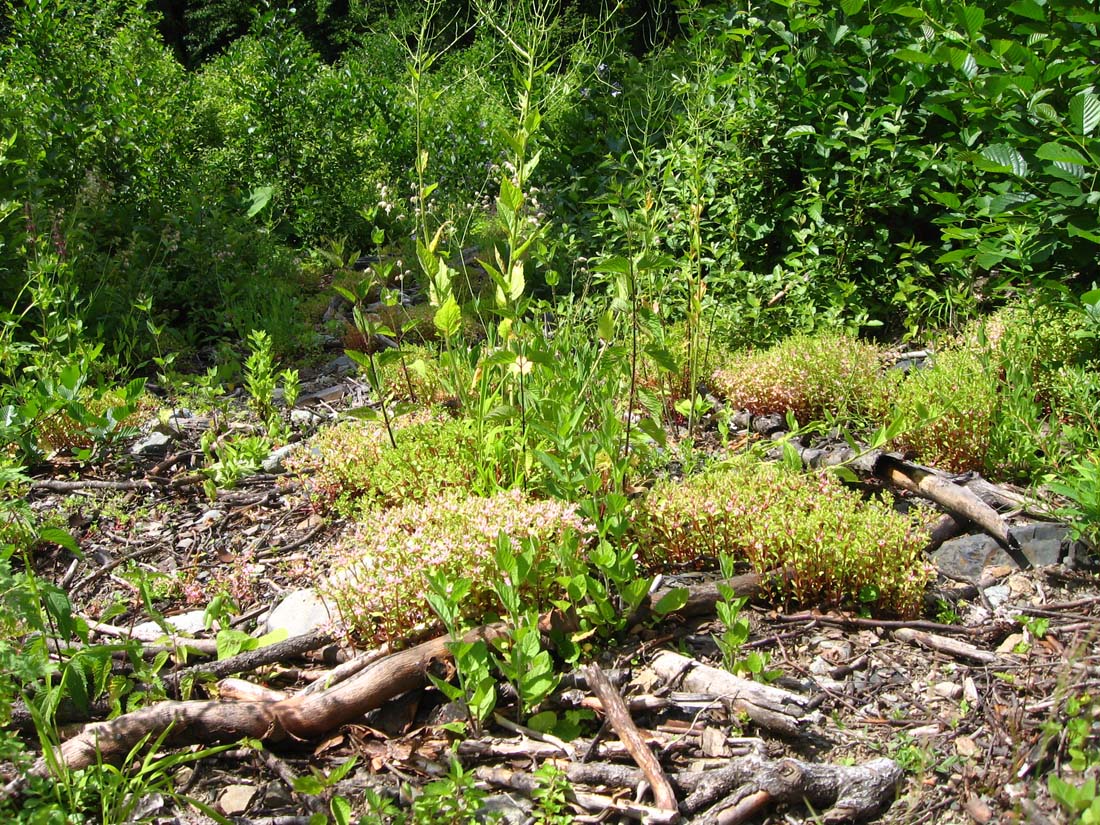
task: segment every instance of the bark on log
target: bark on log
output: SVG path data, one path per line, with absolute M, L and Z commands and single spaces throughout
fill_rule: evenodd
M 737 790 L 733 803 L 757 793 L 767 793 L 767 802 L 807 803 L 816 810 L 827 809 L 823 821 L 831 823 L 858 821 L 875 816 L 891 802 L 905 773 L 894 760 L 884 758 L 874 759 L 858 767 L 810 763 L 790 758 L 773 760 L 754 754 L 732 760 L 729 766 L 706 774 L 681 805 L 681 812 L 688 816 L 712 805 L 711 810 L 695 821 L 701 823 L 731 823 L 743 820 L 723 818 L 723 811 L 728 807 L 727 798 Z
M 57 756 L 70 768 L 76 770 L 88 767 L 98 759 L 108 763 L 119 763 L 145 735 L 155 739 L 168 730 L 163 745 L 209 744 L 249 737 L 269 742 L 317 737 L 361 716 L 405 692 L 428 684 L 428 669 L 451 658 L 448 637 L 439 637 L 378 660 L 348 679 L 317 693 L 297 695 L 281 701 L 226 702 L 210 701 L 163 702 L 109 721 L 89 725 L 78 735 L 60 745 Z M 467 641 L 498 638 L 507 631 L 503 623 L 473 629 L 463 638 Z M 739 596 L 758 592 L 763 577 L 752 575 L 731 580 Z M 701 610 L 704 604 L 713 605 L 718 595 L 709 586 L 697 597 L 690 597 L 685 610 Z M 40 757 L 32 772 L 44 776 L 49 770 L 45 759 Z M 659 590 L 645 602 L 646 611 L 663 595 Z M 250 652 L 262 655 L 267 648 Z M 240 660 L 233 666 L 242 670 Z
M 819 714 L 812 709 L 812 699 L 783 689 L 739 678 L 725 671 L 710 667 L 670 651 L 661 651 L 651 661 L 653 671 L 667 682 L 678 682 L 685 690 L 712 695 L 728 703 L 736 710 L 744 713 L 761 728 L 787 736 L 800 736 L 819 721 Z
M 893 636 L 897 639 L 932 651 L 941 652 L 956 658 L 966 659 L 984 665 L 996 664 L 1001 658 L 996 654 L 964 641 L 921 631 L 913 628 L 899 628 L 893 631 Z
M 597 664 L 593 663 L 584 670 L 590 688 L 601 701 L 607 718 L 636 763 L 642 770 L 651 788 L 656 806 L 660 809 L 673 812 L 677 810 L 676 798 L 665 772 L 637 729 L 621 696 Z
M 875 464 L 875 475 L 898 487 L 929 499 L 939 504 L 954 515 L 967 519 L 996 540 L 1023 570 L 1032 566 L 1021 550 L 1018 542 L 1011 534 L 1005 521 L 995 509 L 980 499 L 977 494 L 967 488 L 954 483 L 936 471 L 913 464 L 888 454 L 882 454 Z

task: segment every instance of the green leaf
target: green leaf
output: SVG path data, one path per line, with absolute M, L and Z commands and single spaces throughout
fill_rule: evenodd
M 891 57 L 902 61 L 924 65 L 930 64 L 935 62 L 935 58 L 931 55 L 911 48 L 904 48 L 891 53 Z
M 689 592 L 688 588 L 679 587 L 670 589 L 653 607 L 653 612 L 662 617 L 679 610 L 687 603 L 689 596 Z
M 1008 144 L 1001 143 L 991 145 L 982 150 L 981 156 L 993 165 L 984 167 L 988 171 L 1008 172 L 1025 179 L 1028 173 L 1028 166 L 1024 158 L 1016 148 Z
M 255 650 L 258 646 L 258 640 L 246 633 L 232 628 L 220 630 L 216 637 L 216 648 L 219 661 L 225 659 L 247 650 Z
M 1075 132 L 1083 136 L 1089 136 L 1100 123 L 1100 95 L 1090 91 L 1081 91 L 1070 102 L 1070 117 L 1072 126 Z
M 631 271 L 631 265 L 630 260 L 623 256 L 608 256 L 603 258 L 593 267 L 593 271 L 607 274 L 630 275 Z
M 956 20 L 959 24 L 967 33 L 971 40 L 978 39 L 981 35 L 981 30 L 985 20 L 985 13 L 983 9 L 977 6 L 961 5 L 956 8 Z
M 433 322 L 436 328 L 445 339 L 450 339 L 460 332 L 462 324 L 462 315 L 461 310 L 453 295 L 449 295 L 445 301 L 436 311 L 433 317 Z
M 1034 0 L 1019 0 L 1008 6 L 1008 11 L 1022 17 L 1041 22 L 1045 22 L 1046 18 L 1042 7 Z
M 325 788 L 324 784 L 316 776 L 310 775 L 303 775 L 294 778 L 292 784 L 293 789 L 299 793 L 311 796 L 317 796 L 324 792 Z
M 42 528 L 38 533 L 38 539 L 43 542 L 50 543 L 63 547 L 75 556 L 83 559 L 83 555 L 75 540 L 69 532 L 61 528 L 53 527 Z
M 804 136 L 817 135 L 816 131 L 813 126 L 805 124 L 801 124 L 788 129 L 784 135 L 785 138 L 799 137 Z
M 864 0 L 841 0 L 840 7 L 846 15 L 851 16 L 858 14 L 864 8 Z
M 269 185 L 254 188 L 251 192 L 248 200 L 249 206 L 246 215 L 247 218 L 252 218 L 265 208 L 272 198 L 274 191 L 274 187 Z
M 1074 164 L 1085 166 L 1089 164 L 1089 160 L 1075 148 L 1054 142 L 1046 142 L 1035 153 L 1037 158 L 1044 160 Z

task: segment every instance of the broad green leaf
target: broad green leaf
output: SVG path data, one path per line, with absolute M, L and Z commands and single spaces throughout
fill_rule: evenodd
M 956 8 L 956 19 L 959 24 L 967 33 L 971 40 L 978 39 L 981 35 L 981 30 L 985 20 L 985 13 L 983 9 L 977 6 L 961 5 Z
M 1100 233 L 1096 232 L 1098 228 L 1095 224 L 1090 227 L 1085 227 L 1072 222 L 1067 224 L 1067 233 L 1072 237 L 1080 237 L 1095 243 L 1100 244 Z
M 462 322 L 461 310 L 453 295 L 449 295 L 446 300 L 436 311 L 433 317 L 433 323 L 441 335 L 448 339 L 454 337 L 461 330 Z
M 846 15 L 851 16 L 858 14 L 864 8 L 864 0 L 841 0 L 840 4 L 843 11 Z
M 653 608 L 654 613 L 662 617 L 680 609 L 687 603 L 689 596 L 689 591 L 687 588 L 677 587 L 666 592 Z
M 893 52 L 890 56 L 896 59 L 911 63 L 927 65 L 935 62 L 935 58 L 930 54 L 910 48 L 904 48 Z
M 246 215 L 247 218 L 252 218 L 265 208 L 272 198 L 274 191 L 274 187 L 269 185 L 254 188 L 249 195 L 249 206 Z
M 785 132 L 784 137 L 788 138 L 815 135 L 816 131 L 814 127 L 810 125 L 803 124 L 792 127 Z
M 902 6 L 891 10 L 891 13 L 900 16 L 911 18 L 922 18 L 926 15 L 923 10 L 917 7 L 911 6 Z
M 1036 21 L 1045 22 L 1046 18 L 1042 6 L 1034 0 L 1018 0 L 1007 7 L 1008 11 L 1017 15 L 1031 19 Z
M 600 315 L 597 326 L 599 338 L 603 341 L 608 342 L 613 340 L 615 332 L 615 321 L 614 314 L 609 310 Z
M 1075 148 L 1054 142 L 1046 142 L 1035 153 L 1036 157 L 1043 160 L 1073 164 L 1084 166 L 1089 164 L 1089 160 Z
M 1100 123 L 1100 95 L 1090 91 L 1083 91 L 1074 96 L 1070 103 L 1070 116 L 1072 127 L 1076 133 L 1085 136 L 1090 135 Z
M 1009 172 L 1021 178 L 1026 178 L 1028 173 L 1028 166 L 1024 158 L 1016 148 L 1008 144 L 1001 143 L 988 146 L 981 151 L 981 156 L 993 164 L 993 168 L 986 167 L 988 171 L 998 171 Z
M 631 272 L 631 263 L 625 256 L 608 256 L 601 259 L 592 269 L 597 272 L 611 274 L 629 275 Z
M 38 539 L 43 542 L 55 544 L 65 548 L 75 556 L 83 559 L 83 555 L 75 540 L 69 532 L 61 528 L 53 527 L 42 528 L 38 533 Z

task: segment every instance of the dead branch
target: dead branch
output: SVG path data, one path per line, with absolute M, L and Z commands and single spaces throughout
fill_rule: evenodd
M 164 746 L 223 742 L 248 737 L 270 742 L 317 737 L 351 721 L 403 693 L 426 685 L 429 668 L 450 659 L 449 638 L 441 636 L 378 660 L 350 678 L 318 693 L 298 695 L 281 701 L 223 702 L 213 701 L 163 702 L 109 721 L 90 725 L 80 734 L 62 744 L 57 757 L 72 770 L 85 768 L 99 760 L 112 764 L 122 760 L 145 736 L 157 737 L 168 731 Z M 170 684 L 175 687 L 184 674 L 203 672 L 222 676 L 272 662 L 273 649 L 281 656 L 296 655 L 318 645 L 324 634 L 320 630 L 318 636 L 306 635 L 213 664 L 196 666 L 174 674 Z M 497 624 L 474 629 L 464 636 L 465 641 L 490 640 L 506 633 L 506 626 Z M 760 577 L 751 575 L 738 584 L 751 593 L 760 586 Z M 38 759 L 33 770 L 38 776 L 49 772 L 45 758 Z M 662 595 L 658 593 L 649 598 L 649 605 Z
M 794 759 L 770 760 L 758 753 L 731 760 L 726 767 L 699 775 L 699 780 L 681 806 L 681 812 L 688 816 L 711 806 L 715 806 L 696 821 L 702 823 L 723 823 L 729 825 L 745 821 L 744 817 L 756 812 L 765 803 L 808 803 L 817 810 L 828 809 L 823 821 L 831 823 L 858 821 L 874 816 L 889 804 L 904 776 L 902 769 L 894 760 L 883 758 L 872 760 L 860 766 L 816 764 Z M 751 806 L 738 808 L 742 801 L 763 793 Z M 681 775 L 678 780 L 682 786 L 687 787 L 690 778 Z M 727 811 L 732 806 L 735 813 Z
M 708 666 L 670 651 L 660 651 L 651 662 L 652 670 L 668 683 L 681 685 L 685 690 L 712 695 L 731 705 L 734 709 L 745 714 L 761 728 L 787 736 L 799 736 L 818 721 L 819 714 L 812 710 L 812 700 L 790 691 L 740 678 L 719 669 Z
M 635 761 L 643 771 L 652 790 L 657 808 L 673 812 L 677 810 L 675 794 L 661 765 L 649 749 L 634 723 L 620 694 L 596 663 L 592 663 L 585 670 L 586 679 L 590 688 L 601 701 L 607 718 Z
M 910 628 L 899 628 L 893 631 L 893 636 L 897 639 L 926 649 L 944 653 L 955 658 L 967 659 L 982 664 L 990 665 L 1000 661 L 1000 657 L 996 654 L 977 647 L 967 642 L 933 634 Z

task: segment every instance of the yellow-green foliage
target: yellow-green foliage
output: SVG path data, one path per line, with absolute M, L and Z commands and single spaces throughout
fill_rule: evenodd
M 426 347 L 411 347 L 404 350 L 404 364 L 399 360 L 389 363 L 381 370 L 383 383 L 396 399 L 431 405 L 453 400 L 445 387 L 443 371 L 435 351 Z
M 479 452 L 471 423 L 465 420 L 433 418 L 422 415 L 413 419 L 398 419 L 397 448 L 392 447 L 385 429 L 380 422 L 345 421 L 320 431 L 288 460 L 288 470 L 300 474 L 304 489 L 323 506 L 330 506 L 346 516 L 359 509 L 424 501 L 452 489 L 468 491 L 474 487 L 478 476 Z
M 590 533 L 590 526 L 577 514 L 574 505 L 554 500 L 535 501 L 516 489 L 485 498 L 464 496 L 453 493 L 427 501 L 366 514 L 332 551 L 333 569 L 322 585 L 322 592 L 337 605 L 345 625 L 358 638 L 369 643 L 407 638 L 413 629 L 436 623 L 425 596 L 428 589 L 423 576 L 424 570 L 441 571 L 450 579 L 461 577 L 472 580 L 471 594 L 463 606 L 463 615 L 475 622 L 495 606 L 490 583 L 497 574 L 494 556 L 499 532 L 506 534 L 517 548 L 523 539 L 535 538 L 540 552 L 551 553 L 568 532 Z M 528 595 L 529 603 L 545 605 L 552 593 L 548 590 Z
M 867 602 L 878 611 L 905 616 L 917 615 L 930 574 L 921 557 L 928 538 L 919 520 L 896 513 L 889 499 L 866 501 L 830 475 L 804 474 L 779 465 L 743 459 L 677 483 L 661 481 L 643 500 L 635 523 L 642 561 L 652 570 L 672 565 L 713 566 L 720 552 L 748 562 L 758 571 L 784 569 L 789 573 L 782 597 L 804 604 Z
M 896 410 L 905 422 L 905 432 L 895 440 L 895 448 L 914 454 L 920 462 L 948 471 L 961 472 L 980 469 L 985 462 L 998 403 L 998 384 L 988 353 L 963 347 L 936 354 L 931 366 L 911 372 L 896 392 Z
M 823 419 L 827 412 L 839 416 L 865 416 L 878 414 L 883 409 L 887 382 L 883 374 L 880 351 L 874 346 L 842 333 L 821 333 L 813 335 L 796 335 L 765 351 L 737 355 L 712 375 L 712 388 L 735 408 L 748 410 L 756 415 L 792 412 L 800 423 Z

